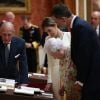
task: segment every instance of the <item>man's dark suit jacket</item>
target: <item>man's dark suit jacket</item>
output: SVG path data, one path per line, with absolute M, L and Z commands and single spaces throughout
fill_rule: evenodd
M 100 95 L 99 97 L 100 93 L 100 43 L 96 33 L 95 32 L 95 31 L 87 22 L 82 20 L 78 17 L 76 17 L 76 19 L 74 21 L 73 26 L 71 30 L 72 39 L 71 40 L 71 55 L 72 59 L 76 65 L 77 71 L 77 81 L 79 81 L 83 83 L 84 84 L 82 94 L 83 92 L 82 96 L 82 100 L 100 100 Z M 99 99 L 96 99 L 97 98 Z
M 0 78 L 2 78 L 15 79 L 17 82 L 22 83 L 27 83 L 28 79 L 28 71 L 27 60 L 26 53 L 25 44 L 24 40 L 21 39 L 16 37 L 13 37 L 10 45 L 10 52 L 8 60 L 8 63 L 6 67 L 5 62 L 5 56 L 4 56 L 5 54 L 4 45 L 1 38 L 0 39 Z M 19 55 L 17 58 L 16 55 Z

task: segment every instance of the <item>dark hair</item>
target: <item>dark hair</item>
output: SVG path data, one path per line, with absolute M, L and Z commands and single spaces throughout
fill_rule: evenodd
M 67 6 L 61 3 L 59 4 L 54 5 L 54 6 L 52 10 L 52 15 L 56 17 L 56 18 L 65 17 L 69 18 L 72 14 L 70 10 L 69 10 Z
M 28 22 L 31 18 L 29 17 L 31 16 L 25 15 L 20 18 L 23 20 L 28 20 Z
M 55 26 L 56 23 L 54 19 L 50 17 L 46 17 L 46 19 L 45 17 L 42 23 L 42 28 L 51 26 Z

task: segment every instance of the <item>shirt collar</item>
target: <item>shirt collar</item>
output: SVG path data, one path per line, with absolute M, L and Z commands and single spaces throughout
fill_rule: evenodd
M 6 44 L 10 44 L 11 44 L 11 40 L 9 43 Z M 7 43 L 3 42 L 3 44 L 5 44 Z
M 97 25 L 98 30 L 99 29 L 99 25 Z
M 70 28 L 74 27 L 73 26 L 74 21 L 77 16 L 75 15 L 73 15 L 73 17 L 71 21 Z

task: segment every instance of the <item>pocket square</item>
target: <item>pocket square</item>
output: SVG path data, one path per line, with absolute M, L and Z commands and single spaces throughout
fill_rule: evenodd
M 21 54 L 17 54 L 15 57 L 16 60 L 20 55 Z

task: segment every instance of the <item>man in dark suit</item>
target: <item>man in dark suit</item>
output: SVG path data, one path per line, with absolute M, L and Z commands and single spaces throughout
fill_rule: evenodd
M 54 6 L 53 9 L 52 13 L 54 17 L 58 19 L 63 21 L 64 23 L 66 22 L 67 27 L 70 28 L 71 28 L 71 56 L 73 61 L 76 66 L 77 70 L 77 81 L 75 83 L 74 87 L 75 91 L 80 91 L 82 92 L 82 96 L 81 100 L 100 100 L 100 77 L 99 79 L 100 73 L 100 44 L 99 40 L 95 31 L 87 22 L 72 14 L 70 10 L 68 9 L 66 5 L 62 4 L 58 4 Z
M 24 40 L 14 36 L 15 31 L 14 28 L 13 24 L 10 22 L 4 22 L 1 27 L 0 30 L 1 30 L 0 33 L 1 31 L 0 36 L 1 36 L 0 39 L 0 78 L 4 78 L 13 79 L 17 82 L 21 84 L 26 84 L 28 81 L 28 72 L 27 59 L 26 55 L 25 42 Z
M 32 24 L 31 21 L 30 16 L 22 16 L 22 21 L 23 25 L 21 26 L 19 30 L 20 32 L 21 37 L 25 40 L 26 50 L 27 58 L 28 66 L 28 70 L 29 72 L 33 72 L 36 73 L 37 71 L 38 61 L 38 57 L 37 53 L 40 42 L 41 37 L 40 32 L 40 30 L 38 26 Z
M 95 30 L 100 40 L 100 11 L 93 11 L 91 15 L 91 24 Z

